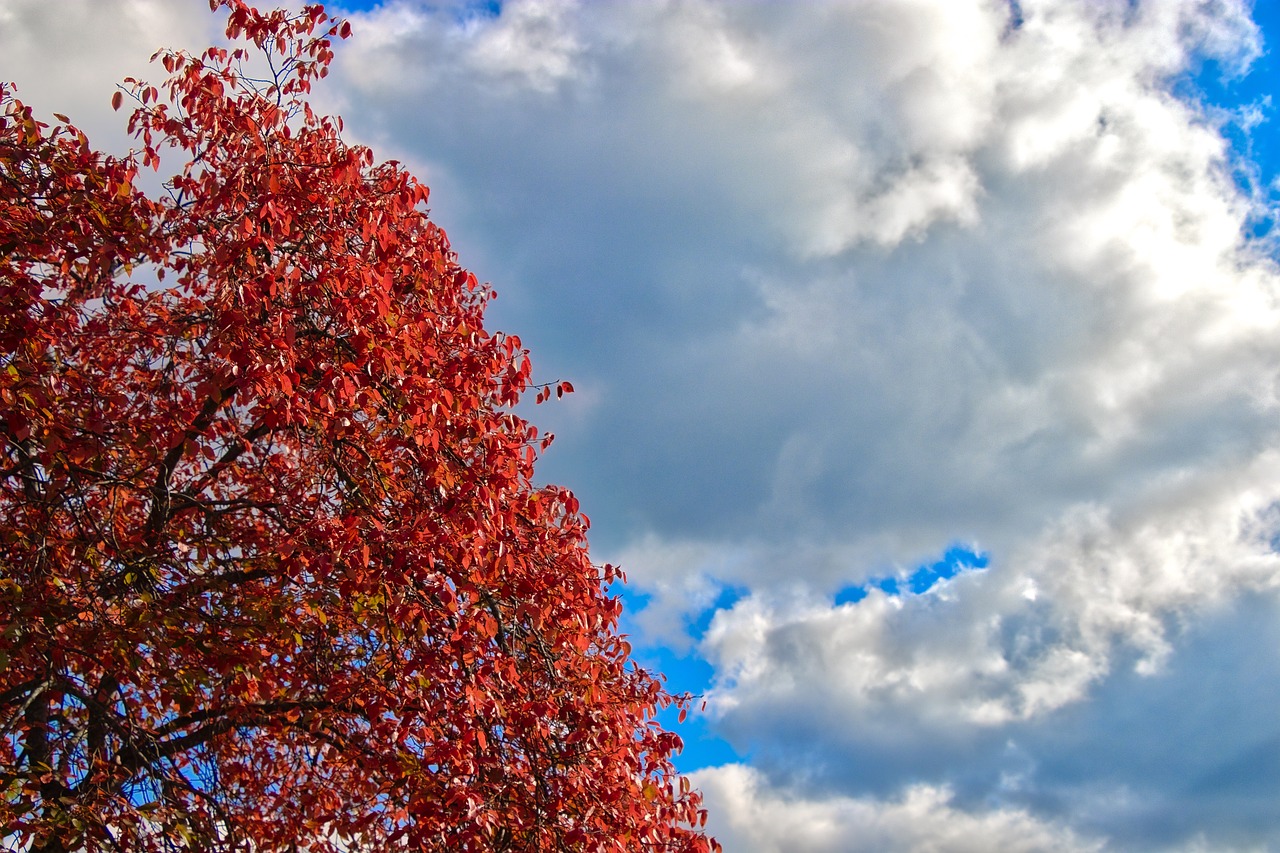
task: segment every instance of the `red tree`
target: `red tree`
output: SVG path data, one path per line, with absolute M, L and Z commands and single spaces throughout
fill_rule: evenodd
M 711 850 L 699 797 L 669 762 L 680 740 L 653 722 L 655 711 L 677 700 L 634 663 L 616 627 L 620 605 L 605 589 L 618 573 L 590 563 L 579 504 L 567 490 L 530 484 L 540 434 L 510 410 L 530 383 L 529 361 L 517 337 L 486 332 L 481 318 L 489 292 L 456 263 L 443 232 L 423 212 L 428 190 L 394 162 L 376 165 L 369 149 L 342 143 L 339 121 L 314 115 L 304 99 L 349 28 L 310 5 L 297 15 L 258 12 L 239 0 L 212 0 L 229 11 L 228 37 L 247 39 L 257 50 L 157 54 L 171 76 L 163 90 L 126 80 L 142 150 L 125 160 L 99 155 L 70 124 L 47 128 L 7 88 L 0 88 L 0 718 L 0 829 L 36 851 L 99 850 Z M 158 168 L 166 146 L 186 161 L 158 201 L 135 187 L 138 166 Z M 265 57 L 266 80 L 241 68 Z

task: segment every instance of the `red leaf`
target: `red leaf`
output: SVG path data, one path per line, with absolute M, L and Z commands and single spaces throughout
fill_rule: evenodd
M 591 563 L 586 538 L 589 521 L 568 489 L 534 488 L 536 451 L 553 440 L 512 413 L 531 378 L 519 337 L 491 334 L 482 313 L 493 292 L 457 263 L 443 230 L 426 216 L 427 189 L 403 169 L 339 138 L 340 120 L 316 116 L 304 96 L 333 59 L 331 38 L 351 29 L 319 30 L 321 7 L 260 12 L 244 0 L 211 0 L 225 14 L 228 37 L 274 55 L 275 63 L 214 47 L 196 56 L 159 52 L 168 83 L 127 82 L 140 155 L 120 160 L 92 150 L 81 134 L 48 130 L 0 84 L 0 238 L 13 283 L 0 316 L 0 340 L 10 342 L 0 372 L 0 527 L 7 547 L 0 596 L 0 694 L 22 714 L 0 749 L 8 749 L 0 823 L 38 839 L 73 839 L 76 850 L 100 847 L 109 834 L 140 853 L 167 849 L 169 827 L 191 835 L 181 846 L 326 850 L 356 832 L 364 849 L 711 850 L 699 823 L 700 799 L 670 763 L 681 742 L 654 721 L 659 709 L 691 701 L 668 693 L 659 677 L 635 666 L 617 628 L 622 604 L 604 586 L 626 575 Z M 179 163 L 170 185 L 183 203 L 148 198 L 134 180 L 139 168 L 160 168 L 160 149 Z M 276 75 L 256 88 L 239 80 L 241 61 Z M 569 381 L 536 385 L 536 403 L 574 392 Z M 165 796 L 150 804 L 120 792 L 132 782 Z

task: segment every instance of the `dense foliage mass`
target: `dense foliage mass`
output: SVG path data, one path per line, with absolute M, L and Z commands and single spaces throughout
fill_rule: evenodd
M 700 799 L 669 762 L 680 741 L 652 718 L 674 700 L 652 675 L 634 665 L 616 627 L 620 604 L 605 591 L 617 572 L 590 563 L 578 501 L 567 490 L 530 484 L 541 435 L 510 410 L 530 384 L 530 365 L 517 337 L 485 332 L 481 316 L 489 292 L 457 264 L 444 234 L 423 212 L 428 190 L 402 169 L 340 139 L 340 121 L 314 115 L 304 99 L 348 28 L 313 5 L 296 14 L 256 11 L 240 0 L 214 0 L 229 12 L 228 35 L 253 44 L 247 50 L 157 54 L 170 76 L 162 89 L 126 80 L 141 150 L 125 160 L 97 154 L 74 126 L 40 124 L 9 88 L 0 88 L 0 829 L 29 850 L 664 850 L 710 851 Z M 137 188 L 138 168 L 159 168 L 166 147 L 185 163 L 155 201 Z

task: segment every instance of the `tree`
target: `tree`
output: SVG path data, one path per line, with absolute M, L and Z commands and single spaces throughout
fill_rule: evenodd
M 156 54 L 171 77 L 162 89 L 126 80 L 140 151 L 122 160 L 98 154 L 63 115 L 52 129 L 0 86 L 0 727 L 0 826 L 31 850 L 712 850 L 698 794 L 670 763 L 681 742 L 652 719 L 660 708 L 687 703 L 630 660 L 609 586 L 621 573 L 589 561 L 585 518 L 570 491 L 532 485 L 533 463 L 547 439 L 511 410 L 531 382 L 529 360 L 517 337 L 486 332 L 482 313 L 491 292 L 457 264 L 444 233 L 425 216 L 427 189 L 398 165 L 341 140 L 341 121 L 313 114 L 305 99 L 350 28 L 311 5 L 298 14 L 256 11 L 241 0 L 211 0 L 229 13 L 227 34 L 253 48 Z M 165 148 L 185 161 L 156 200 L 137 188 L 139 168 L 159 169 Z

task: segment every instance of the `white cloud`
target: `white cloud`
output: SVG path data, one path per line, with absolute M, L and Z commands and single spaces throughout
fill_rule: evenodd
M 512 4 L 507 13 L 495 18 L 476 18 L 471 25 L 472 41 L 467 54 L 470 67 L 479 73 L 499 78 L 514 78 L 537 90 L 548 91 L 554 89 L 557 83 L 573 74 L 575 56 L 579 50 L 578 42 L 566 27 L 565 19 L 576 4 L 559 0 Z
M 984 853 L 995 850 L 1022 853 L 1077 853 L 1101 850 L 1102 843 L 1082 838 L 1065 827 L 1047 823 L 1020 809 L 988 808 L 971 813 L 952 805 L 953 793 L 945 787 L 922 784 L 909 786 L 899 798 L 887 800 L 826 795 L 806 796 L 771 786 L 761 773 L 746 765 L 728 765 L 699 771 L 693 777 L 706 796 L 712 819 L 711 827 L 726 850 L 736 853 L 856 853 L 860 851 L 901 851 L 905 853 Z
M 467 2 L 421 3 L 391 0 L 369 12 L 355 12 L 351 16 L 361 37 L 347 46 L 338 62 L 347 84 L 380 96 L 391 90 L 429 100 L 439 93 L 463 87 L 478 90 L 488 97 L 549 96 L 562 86 L 579 80 L 585 72 L 581 59 L 582 47 L 575 32 L 575 0 L 534 0 L 505 4 L 501 14 L 492 14 Z
M 981 573 L 963 574 L 921 595 L 889 596 L 873 588 L 865 600 L 833 607 L 827 600 L 758 594 L 717 613 L 703 642 L 703 652 L 715 665 L 720 681 L 711 705 L 736 730 L 763 728 L 792 710 L 819 732 L 843 720 L 852 729 L 884 723 L 926 736 L 968 725 L 986 727 L 1039 716 L 1085 697 L 1092 685 L 1110 672 L 1117 653 L 1133 658 L 1140 672 L 1156 672 L 1170 651 L 1166 627 L 1244 591 L 1280 588 L 1280 556 L 1271 550 L 1280 480 L 1280 457 L 1268 453 L 1246 469 L 1160 485 L 1161 494 L 1147 498 L 1157 506 L 1121 515 L 1085 505 L 1066 515 L 1059 525 Z

